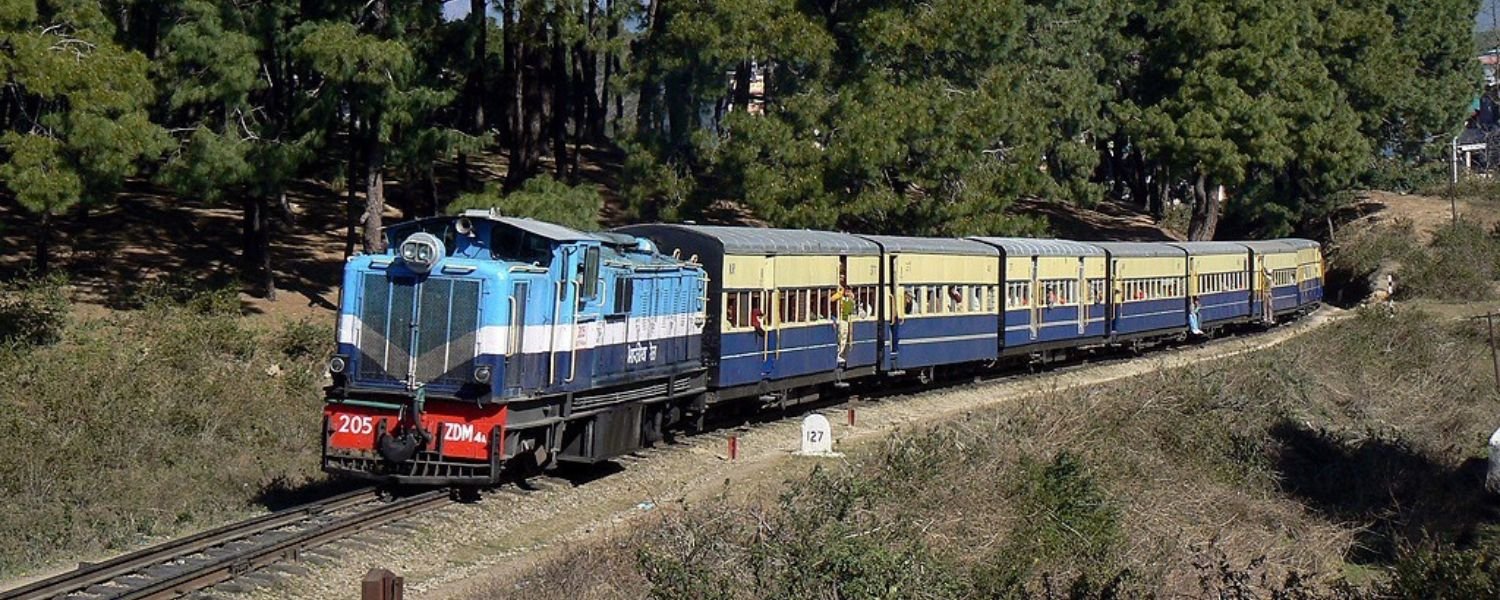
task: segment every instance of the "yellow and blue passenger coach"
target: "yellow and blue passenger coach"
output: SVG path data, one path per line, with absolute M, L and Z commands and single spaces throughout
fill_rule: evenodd
M 1103 340 L 1108 333 L 1105 322 L 1107 309 L 1105 251 L 1093 245 L 1063 240 L 977 237 L 972 239 L 999 249 L 1002 256 L 1001 299 L 1003 314 L 1002 354 L 1007 356 L 1040 352 L 1061 348 L 1083 346 Z
M 1241 242 L 1250 250 L 1253 273 L 1253 310 L 1260 320 L 1271 321 L 1276 317 L 1298 311 L 1303 306 L 1298 284 L 1299 259 L 1297 247 L 1285 240 Z
M 704 331 L 704 357 L 717 401 L 752 395 L 775 396 L 788 389 L 809 387 L 875 372 L 880 248 L 874 243 L 856 236 L 830 232 L 687 225 L 643 225 L 626 227 L 618 231 L 651 238 L 664 248 L 699 256 L 709 275 L 709 313 L 718 316 Z
M 1253 320 L 1251 288 L 1252 284 L 1251 255 L 1249 248 L 1242 244 L 1229 242 L 1175 242 L 1170 245 L 1183 249 L 1188 255 L 1188 291 L 1190 298 L 1199 299 L 1200 326 L 1207 332 L 1230 324 Z
M 995 360 L 998 352 L 999 254 L 994 247 L 969 240 L 888 236 L 860 236 L 880 246 L 884 327 L 880 331 L 881 369 L 894 372 L 939 365 Z
M 1296 238 L 1283 240 L 1297 251 L 1298 263 L 1298 282 L 1299 306 L 1322 302 L 1323 297 L 1323 280 L 1325 267 L 1319 244 L 1315 241 Z
M 1183 249 L 1164 243 L 1130 242 L 1102 242 L 1093 244 L 1106 251 L 1112 299 L 1109 318 L 1112 340 L 1121 341 L 1184 332 L 1188 322 L 1187 255 Z

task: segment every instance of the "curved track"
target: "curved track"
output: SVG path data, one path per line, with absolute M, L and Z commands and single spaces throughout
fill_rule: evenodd
M 319 501 L 265 515 L 140 550 L 100 563 L 84 563 L 77 569 L 1 593 L 0 600 L 35 600 L 61 598 L 82 600 L 98 598 L 142 599 L 171 598 L 202 589 L 285 558 L 295 558 L 301 551 L 451 502 L 448 490 L 434 490 L 388 502 L 378 499 L 373 488 L 364 488 Z

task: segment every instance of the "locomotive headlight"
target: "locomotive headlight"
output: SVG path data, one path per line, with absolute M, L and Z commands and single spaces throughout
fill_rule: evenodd
M 492 368 L 486 365 L 482 365 L 475 368 L 473 375 L 474 380 L 479 383 L 487 383 L 491 380 L 492 374 Z
M 344 372 L 347 367 L 347 361 L 342 355 L 335 355 L 329 359 L 327 367 L 330 373 L 335 374 L 340 374 Z
M 419 232 L 408 237 L 402 244 L 400 250 L 400 255 L 402 259 L 411 270 L 418 273 L 426 273 L 430 271 L 444 254 L 442 242 L 433 235 L 423 232 Z

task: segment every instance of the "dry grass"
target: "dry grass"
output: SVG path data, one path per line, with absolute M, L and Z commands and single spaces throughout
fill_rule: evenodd
M 541 598 L 1012 597 L 1215 596 L 1288 590 L 1320 597 L 1357 584 L 1356 594 L 1421 596 L 1430 582 L 1455 580 L 1443 559 L 1411 561 L 1412 548 L 1455 548 L 1484 553 L 1500 549 L 1491 532 L 1494 516 L 1479 491 L 1484 443 L 1499 405 L 1477 328 L 1413 313 L 1394 319 L 1371 313 L 1260 354 L 1171 371 L 1069 395 L 1038 398 L 930 428 L 895 435 L 856 453 L 842 465 L 791 478 L 782 493 L 671 506 L 628 534 L 537 559 L 538 569 L 514 583 L 476 596 Z M 1465 558 L 1481 583 L 1495 573 Z M 1389 567 L 1417 574 L 1384 583 Z
M 232 291 L 168 300 L 168 292 L 148 300 L 143 309 L 98 319 L 75 318 L 63 323 L 59 340 L 47 345 L 11 344 L 0 348 L 0 431 L 0 504 L 0 535 L 9 542 L 0 549 L 0 577 L 9 577 L 52 560 L 96 557 L 156 538 L 208 527 L 253 511 L 282 506 L 296 499 L 298 489 L 322 478 L 317 472 L 320 365 L 331 332 L 324 326 L 297 322 L 270 331 L 246 327 Z

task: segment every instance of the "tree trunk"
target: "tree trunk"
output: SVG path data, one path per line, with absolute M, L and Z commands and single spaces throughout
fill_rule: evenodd
M 623 93 L 616 93 L 614 98 L 615 104 L 612 125 L 613 132 L 617 137 L 622 134 L 620 130 L 623 117 L 624 119 Z M 611 53 L 610 63 L 614 65 L 614 70 L 616 74 L 622 76 L 624 75 L 622 61 L 618 53 Z M 614 36 L 618 36 L 617 30 Z
M 345 261 L 353 254 L 357 236 L 358 212 L 357 208 L 356 181 L 358 181 L 359 158 L 358 153 L 358 130 L 356 118 L 351 112 L 348 122 L 346 133 L 347 156 L 346 191 L 346 238 L 344 254 Z
M 380 114 L 375 114 L 367 125 L 365 136 L 365 171 L 364 178 L 366 191 L 365 206 L 363 221 L 363 249 L 366 253 L 373 254 L 383 252 L 384 246 L 381 229 L 383 225 L 384 193 L 383 169 L 384 165 L 384 149 L 380 137 Z
M 550 45 L 551 55 L 550 90 L 552 106 L 550 129 L 552 140 L 555 177 L 559 180 L 565 180 L 568 163 L 567 140 L 567 125 L 569 114 L 568 92 L 571 88 L 567 65 L 567 49 L 560 34 L 560 29 L 554 28 L 555 37 Z M 561 26 L 559 14 L 557 25 Z
M 639 78 L 640 84 L 637 103 L 637 119 L 636 134 L 648 139 L 658 134 L 659 112 L 657 104 L 661 92 L 655 66 L 648 60 L 633 62 L 643 71 Z M 651 0 L 648 6 L 646 18 L 647 27 L 640 37 L 632 42 L 632 56 L 646 56 L 656 33 L 661 26 L 659 22 L 660 14 L 659 6 L 660 0 Z
M 747 61 L 743 61 L 737 66 L 734 78 L 733 102 L 734 110 L 747 111 L 751 100 L 751 92 L 750 87 L 752 78 L 751 63 Z
M 684 158 L 690 149 L 691 133 L 696 129 L 698 121 L 697 102 L 692 92 L 692 75 L 678 72 L 667 76 L 665 84 L 666 91 L 665 98 L 667 104 L 668 134 L 669 145 L 668 156 L 674 158 Z
M 511 143 L 519 128 L 520 103 L 519 68 L 520 55 L 517 51 L 516 28 L 518 24 L 515 13 L 515 0 L 503 0 L 502 5 L 502 65 L 500 101 L 501 112 L 499 123 L 502 137 Z
M 1223 193 L 1222 188 L 1211 185 L 1204 174 L 1199 173 L 1192 186 L 1192 192 L 1194 197 L 1192 214 L 1188 234 L 1189 240 L 1200 241 L 1212 240 L 1218 223 Z
M 52 216 L 49 210 L 44 208 L 40 215 L 39 224 L 36 231 L 35 250 L 35 260 L 34 265 L 37 275 L 46 275 L 50 269 L 52 222 Z
M 262 209 L 262 222 L 260 245 L 260 255 L 261 261 L 260 270 L 262 285 L 266 300 L 273 301 L 277 299 L 276 281 L 272 263 L 271 241 L 273 237 L 273 221 L 268 218 L 268 211 Z M 285 191 L 280 193 L 284 201 Z
M 470 75 L 471 133 L 478 134 L 483 132 L 485 128 L 484 99 L 486 86 L 487 30 L 486 0 L 470 0 L 471 9 L 470 20 L 473 28 L 475 55 Z
M 243 200 L 243 228 L 242 271 L 246 281 L 251 282 L 253 287 L 258 287 L 265 299 L 274 301 L 276 297 L 275 280 L 270 251 L 271 231 L 270 208 L 265 197 L 257 195 Z M 284 200 L 285 192 L 279 198 Z
M 433 164 L 429 161 L 425 166 L 423 179 L 426 193 L 427 205 L 429 209 L 428 216 L 436 216 L 446 212 L 446 207 L 441 205 Z
M 600 110 L 597 116 L 598 122 L 594 125 L 597 129 L 596 135 L 602 140 L 605 135 L 605 124 L 609 121 L 610 103 L 610 87 L 615 65 L 614 50 L 606 50 L 602 58 L 604 62 L 602 80 L 600 87 Z M 605 48 L 612 48 L 612 45 L 618 34 L 618 26 L 614 16 L 612 0 L 604 0 L 604 17 L 607 23 Z
M 547 104 L 545 73 L 547 60 L 545 49 L 538 47 L 545 43 L 540 14 L 523 14 L 520 19 L 524 32 L 533 43 L 518 44 L 517 52 L 522 57 L 517 69 L 525 72 L 518 80 L 520 95 L 520 106 L 516 113 L 516 129 L 510 137 L 510 150 L 509 165 L 504 187 L 507 192 L 519 188 L 536 170 L 541 155 L 540 147 Z

